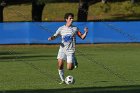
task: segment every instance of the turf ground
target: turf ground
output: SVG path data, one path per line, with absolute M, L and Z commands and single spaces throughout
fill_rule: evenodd
M 58 45 L 5 45 L 1 45 L 0 48 L 0 93 L 57 93 L 110 93 L 139 93 L 140 89 L 140 57 L 139 59 L 140 51 L 140 44 L 97 44 L 93 45 L 77 45 L 76 56 L 78 60 L 79 64 L 79 65 L 78 69 L 73 69 L 75 70 L 71 71 L 66 70 L 66 64 L 65 67 L 65 76 L 70 75 L 74 76 L 76 82 L 72 85 L 60 85 L 58 84 L 59 80 L 57 69 L 57 62 L 56 58 L 58 49 Z

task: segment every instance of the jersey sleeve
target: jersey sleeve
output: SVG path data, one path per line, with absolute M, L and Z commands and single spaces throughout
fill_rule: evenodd
M 61 27 L 59 28 L 58 29 L 53 36 L 57 37 L 58 36 L 60 35 Z
M 77 30 L 77 35 L 79 36 L 83 35 L 82 34 L 79 29 L 78 27 Z

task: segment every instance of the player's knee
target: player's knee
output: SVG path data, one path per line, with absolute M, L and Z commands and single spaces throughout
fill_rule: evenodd
M 67 67 L 68 70 L 73 70 L 74 67 Z
M 67 63 L 67 69 L 69 70 L 73 70 L 74 66 L 73 67 L 73 63 Z
M 58 69 L 61 69 L 59 70 L 63 69 L 63 64 L 58 64 Z
M 69 70 L 73 70 L 73 68 L 66 68 Z
M 61 65 L 62 66 L 58 66 L 58 69 L 63 69 L 63 66 Z
M 62 59 L 58 59 L 58 69 L 61 69 L 59 70 L 63 69 L 63 60 Z

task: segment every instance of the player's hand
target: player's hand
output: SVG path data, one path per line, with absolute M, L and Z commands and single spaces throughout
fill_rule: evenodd
M 57 37 L 55 36 L 51 36 L 53 37 L 49 37 L 48 40 L 51 41 L 49 40 L 53 40 Z
M 50 36 L 48 39 L 49 41 L 52 40 Z
M 88 32 L 88 28 L 86 27 L 85 26 L 84 31 L 87 33 Z

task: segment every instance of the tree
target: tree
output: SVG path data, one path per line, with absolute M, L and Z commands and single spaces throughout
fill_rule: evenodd
M 42 15 L 43 9 L 45 5 L 45 1 L 48 1 L 46 0 L 20 0 L 22 1 L 16 0 L 11 1 L 13 0 L 1 0 L 0 3 L 0 22 L 3 22 L 3 11 L 6 4 L 6 3 L 10 3 L 15 4 L 28 2 L 32 1 L 32 21 L 42 21 Z
M 0 3 L 0 22 L 3 22 L 3 11 L 6 4 L 7 3 L 3 0 L 1 0 Z
M 78 21 L 82 22 L 87 21 L 88 12 L 89 6 L 96 3 L 102 1 L 100 0 L 79 0 L 79 2 L 78 15 L 77 13 L 78 17 L 77 21 Z
M 102 0 L 102 3 L 106 3 L 108 1 L 106 0 Z
M 88 6 L 88 1 L 86 0 L 79 0 L 79 4 L 78 13 L 78 17 L 77 21 L 87 21 L 88 12 L 89 4 Z
M 38 0 L 32 0 L 32 21 L 42 21 L 42 15 L 45 4 L 46 3 Z
M 42 15 L 44 7 L 46 2 L 63 2 L 67 0 L 32 0 L 32 21 L 42 21 Z

